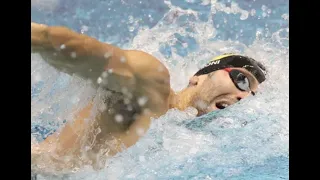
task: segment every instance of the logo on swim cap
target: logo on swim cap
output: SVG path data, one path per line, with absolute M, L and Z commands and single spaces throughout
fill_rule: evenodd
M 223 54 L 214 58 L 207 64 L 194 75 L 197 76 L 204 74 L 207 74 L 215 71 L 221 69 L 233 67 L 243 68 L 247 70 L 253 74 L 261 84 L 265 79 L 266 71 L 264 66 L 260 63 L 249 57 L 235 54 L 233 53 L 229 53 L 227 54 Z
M 226 53 L 224 54 L 223 54 L 219 56 L 215 57 L 209 61 L 208 65 L 207 63 L 205 67 L 215 64 L 216 65 L 220 64 L 220 60 L 224 60 L 222 59 L 230 56 L 237 55 L 233 53 Z
M 221 55 L 213 58 L 214 59 L 210 60 L 210 62 L 215 61 L 221 60 L 222 59 L 226 57 L 235 55 L 237 54 L 231 53 L 225 53 Z

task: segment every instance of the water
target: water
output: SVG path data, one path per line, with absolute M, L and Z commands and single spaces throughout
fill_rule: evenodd
M 280 0 L 267 1 L 263 0 L 221 1 L 211 0 L 150 0 L 146 1 L 130 0 L 117 0 L 113 1 L 95 0 L 90 1 L 80 0 L 61 1 L 57 0 L 32 0 L 32 21 L 54 25 L 65 25 L 81 33 L 85 33 L 102 41 L 111 43 L 123 48 L 131 48 L 143 50 L 155 56 L 167 66 L 171 74 L 171 82 L 174 90 L 181 90 L 187 83 L 189 77 L 211 57 L 226 52 L 235 52 L 251 56 L 265 63 L 269 70 L 268 80 L 261 85 L 256 97 L 249 97 L 236 105 L 221 111 L 214 112 L 199 118 L 194 117 L 191 112 L 181 112 L 173 110 L 155 120 L 146 135 L 133 147 L 109 160 L 105 168 L 97 173 L 88 167 L 67 175 L 49 176 L 39 175 L 38 179 L 169 179 L 230 179 L 234 180 L 251 179 L 271 180 L 288 179 L 289 139 L 289 99 L 289 73 L 288 36 L 289 32 L 288 1 Z M 44 63 L 36 54 L 32 54 L 31 68 L 32 104 L 32 127 L 41 126 L 52 131 L 59 128 L 66 121 L 72 120 L 72 112 L 84 105 L 95 92 L 85 81 L 56 71 Z M 42 139 L 33 133 L 32 138 Z

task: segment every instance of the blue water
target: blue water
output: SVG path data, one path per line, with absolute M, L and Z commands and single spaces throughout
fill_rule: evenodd
M 67 0 L 45 0 L 49 6 L 37 5 L 33 4 L 31 11 L 32 21 L 53 25 L 64 25 L 76 31 L 85 33 L 98 39 L 124 48 L 139 47 L 143 50 L 151 49 L 153 53 L 169 66 L 169 70 L 179 69 L 179 62 L 184 61 L 188 63 L 202 61 L 202 58 L 194 58 L 193 53 L 206 57 L 206 53 L 211 54 L 223 52 L 215 42 L 222 42 L 241 52 L 254 52 L 272 67 L 281 66 L 285 71 L 279 72 L 275 68 L 271 78 L 277 83 L 266 83 L 266 93 L 256 100 L 249 99 L 244 105 L 247 109 L 240 107 L 211 114 L 202 118 L 186 118 L 182 115 L 175 112 L 159 119 L 157 123 L 161 124 L 162 128 L 152 127 L 149 133 L 138 144 L 122 154 L 111 162 L 113 167 L 104 169 L 101 173 L 87 172 L 73 175 L 71 179 L 111 179 L 115 177 L 119 179 L 223 179 L 240 180 L 244 179 L 265 180 L 289 179 L 288 174 L 289 158 L 287 137 L 288 112 L 288 89 L 285 83 L 288 77 L 288 58 L 285 57 L 289 48 L 287 36 L 288 32 L 284 31 L 280 32 L 279 38 L 274 38 L 274 34 L 280 30 L 287 30 L 289 22 L 285 16 L 289 13 L 288 6 L 288 0 L 243 0 L 235 1 L 225 0 L 216 2 L 230 8 L 236 3 L 238 8 L 249 13 L 247 17 L 239 13 L 228 13 L 224 11 L 212 12 L 211 4 L 201 0 L 173 0 L 169 1 L 155 0 L 142 1 L 136 0 Z M 85 84 L 81 84 L 81 88 L 69 88 L 78 82 L 67 75 L 56 72 L 43 64 L 32 66 L 32 71 L 42 75 L 42 79 L 33 83 L 31 96 L 32 102 L 32 131 L 39 141 L 45 138 L 44 134 L 50 134 L 64 123 L 68 113 L 74 106 L 74 102 L 70 102 L 71 97 L 85 99 L 85 92 L 92 92 L 85 89 Z M 205 39 L 194 29 L 202 27 L 202 22 L 215 28 L 215 34 Z M 188 132 L 197 137 L 209 137 L 208 143 L 203 143 L 206 139 L 197 140 L 201 145 L 193 145 L 191 140 L 182 144 L 179 137 L 190 139 Z M 170 32 L 172 27 L 182 27 L 188 33 Z M 148 32 L 152 34 L 153 41 L 141 42 L 140 37 L 149 37 Z M 211 49 L 204 49 L 199 42 L 206 42 Z M 189 148 L 198 147 L 197 153 L 190 153 Z M 180 88 L 179 80 L 173 80 L 173 84 Z M 183 10 L 191 10 L 197 14 L 187 13 Z M 71 90 L 63 92 L 67 87 Z M 240 42 L 241 46 L 233 44 Z M 38 107 L 45 107 L 41 111 Z M 241 124 L 248 124 L 241 128 Z M 230 124 L 228 118 L 233 120 Z M 160 28 L 165 27 L 166 31 Z

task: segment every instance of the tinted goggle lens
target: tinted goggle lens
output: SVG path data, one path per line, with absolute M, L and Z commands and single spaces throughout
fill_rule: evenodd
M 254 96 L 254 92 L 252 92 L 250 88 L 250 84 L 249 80 L 246 75 L 241 72 L 241 71 L 234 69 L 227 68 L 225 69 L 228 73 L 229 72 L 230 77 L 237 88 L 242 91 L 246 91 L 251 92 Z

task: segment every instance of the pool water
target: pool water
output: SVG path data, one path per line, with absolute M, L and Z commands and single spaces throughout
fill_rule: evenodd
M 244 179 L 267 180 L 288 179 L 289 155 L 289 114 L 289 53 L 289 19 L 288 0 L 241 0 L 237 1 L 225 0 L 221 1 L 213 0 L 150 0 L 146 1 L 130 0 L 67 0 L 32 0 L 32 21 L 52 25 L 65 25 L 80 33 L 85 33 L 102 41 L 122 47 L 143 50 L 155 56 L 168 67 L 171 75 L 171 83 L 174 90 L 180 90 L 187 85 L 189 77 L 214 56 L 227 52 L 234 52 L 248 55 L 263 62 L 268 68 L 268 79 L 260 87 L 256 97 L 248 97 L 240 103 L 223 110 L 211 113 L 202 117 L 195 117 L 192 111 L 181 112 L 173 109 L 154 121 L 146 135 L 137 143 L 126 151 L 109 160 L 102 171 L 94 171 L 89 166 L 70 174 L 44 175 L 39 174 L 37 179 L 141 179 L 185 179 L 240 180 Z M 43 62 L 37 54 L 31 54 L 31 68 L 32 142 L 39 141 L 62 126 L 66 121 L 70 121 L 75 108 L 80 108 L 97 92 L 84 81 L 76 77 L 60 73 Z

